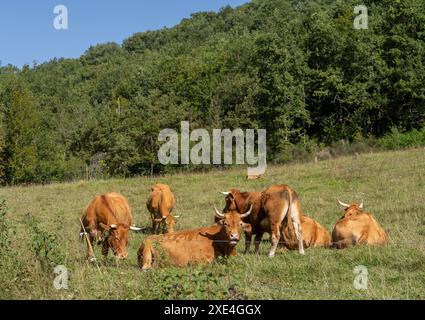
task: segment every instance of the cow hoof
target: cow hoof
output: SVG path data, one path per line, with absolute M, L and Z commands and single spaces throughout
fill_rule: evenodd
M 276 253 L 270 253 L 269 256 L 269 258 L 274 258 L 275 254 Z
M 96 258 L 94 257 L 93 257 L 89 259 L 89 262 L 96 262 Z

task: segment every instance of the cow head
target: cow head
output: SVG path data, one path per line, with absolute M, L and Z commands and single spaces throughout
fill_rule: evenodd
M 104 240 L 107 244 L 112 250 L 114 254 L 117 259 L 123 259 L 127 258 L 128 254 L 127 248 L 129 237 L 130 226 L 122 224 L 113 224 L 107 225 L 100 223 L 99 225 L 104 229 L 105 235 Z
M 357 215 L 363 211 L 363 200 L 360 205 L 359 205 L 355 203 L 351 203 L 347 204 L 342 202 L 339 200 L 338 199 L 339 204 L 344 208 L 344 218 Z
M 169 233 L 173 233 L 174 231 L 174 225 L 176 224 L 177 220 L 177 219 L 181 217 L 181 215 L 175 216 L 171 214 L 169 214 L 160 218 L 155 218 L 153 215 L 152 218 L 153 222 L 158 223 L 160 224 L 165 222 L 167 228 L 167 232 Z
M 225 192 L 221 192 L 221 194 L 225 195 L 225 206 L 223 210 L 224 213 L 236 210 L 237 211 L 241 211 L 240 208 L 245 202 L 243 195 L 239 190 L 235 189 L 229 189 L 231 190 Z
M 225 213 L 220 212 L 215 207 L 215 216 L 218 220 L 218 224 L 222 226 L 224 231 L 226 235 L 226 240 L 228 240 L 231 246 L 235 246 L 240 240 L 242 231 L 247 232 L 251 232 L 251 225 L 242 221 L 242 219 L 250 215 L 252 210 L 252 205 L 249 210 L 245 214 L 240 214 L 235 210 L 229 211 Z

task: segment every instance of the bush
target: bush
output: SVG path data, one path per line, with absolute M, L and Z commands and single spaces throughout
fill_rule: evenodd
M 30 248 L 35 257 L 39 262 L 41 266 L 44 271 L 51 271 L 55 266 L 63 264 L 65 259 L 64 254 L 60 250 L 58 238 L 56 235 L 43 230 L 40 228 L 38 220 L 28 212 L 25 218 L 25 223 L 31 237 L 31 241 Z
M 391 150 L 401 149 L 405 148 L 418 147 L 425 146 L 425 127 L 419 130 L 415 129 L 408 132 L 404 132 L 399 131 L 396 127 L 391 128 L 391 132 L 386 135 L 380 140 L 380 144 L 384 149 Z

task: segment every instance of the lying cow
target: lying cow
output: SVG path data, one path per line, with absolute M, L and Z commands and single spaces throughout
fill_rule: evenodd
M 340 249 L 355 245 L 380 245 L 385 244 L 388 240 L 386 232 L 369 212 L 363 211 L 363 203 L 359 205 L 354 203 L 346 204 L 338 200 L 338 201 L 344 208 L 344 215 L 339 219 L 334 228 L 332 234 L 332 247 Z
M 120 259 L 124 259 L 128 256 L 127 247 L 129 239 L 129 230 L 141 230 L 131 226 L 132 220 L 131 211 L 127 199 L 119 194 L 114 192 L 96 196 L 88 205 L 85 209 L 82 219 L 83 227 L 79 235 L 84 236 L 84 229 L 87 233 L 86 235 L 89 243 L 87 241 L 87 259 L 94 260 L 93 245 L 94 239 L 98 244 L 102 244 L 102 253 L 105 258 L 108 254 L 109 248 L 111 248 L 116 258 Z
M 268 188 L 262 192 L 241 192 L 236 189 L 231 189 L 226 192 L 221 193 L 227 196 L 225 197 L 226 204 L 223 212 L 235 210 L 239 212 L 244 212 L 252 205 L 253 207 L 252 214 L 242 221 L 251 224 L 252 228 L 251 232 L 245 231 L 246 242 L 245 253 L 249 253 L 252 237 L 255 233 L 255 253 L 259 253 L 259 247 L 263 234 L 267 232 L 271 234 L 271 238 L 272 246 L 269 253 L 270 258 L 274 256 L 281 237 L 281 234 L 283 230 L 284 220 L 286 220 L 288 226 L 293 230 L 293 234 L 298 245 L 299 254 L 304 254 L 304 250 L 301 223 L 302 212 L 300 206 L 299 199 L 295 191 L 285 185 L 276 185 Z
M 171 213 L 174 207 L 175 200 L 172 192 L 169 186 L 165 184 L 157 184 L 151 187 L 151 192 L 146 203 L 147 209 L 151 213 L 152 227 L 153 233 L 157 234 L 163 232 L 167 231 L 170 233 L 174 232 L 175 217 L 176 219 L 179 216 L 173 216 Z
M 210 263 L 216 258 L 220 256 L 236 256 L 236 246 L 240 239 L 242 230 L 248 232 L 252 227 L 241 220 L 251 215 L 252 208 L 245 213 L 241 214 L 235 211 L 228 212 L 224 214 L 215 209 L 219 223 L 213 226 L 200 228 L 187 231 L 179 231 L 172 234 L 153 235 L 148 237 L 140 247 L 138 253 L 138 264 L 144 270 L 150 269 L 154 261 L 159 260 L 159 255 L 165 255 L 161 258 L 167 259 L 170 264 L 177 266 L 185 266 L 197 263 Z M 159 250 L 154 248 L 159 246 Z
M 329 232 L 319 223 L 315 220 L 307 216 L 303 215 L 301 218 L 301 227 L 302 231 L 303 241 L 304 248 L 317 247 L 322 247 L 329 248 L 331 244 L 331 237 Z M 281 240 L 283 247 L 287 250 L 294 250 L 298 248 L 298 241 L 293 241 L 294 237 L 291 234 L 291 229 L 285 225 L 283 229 Z

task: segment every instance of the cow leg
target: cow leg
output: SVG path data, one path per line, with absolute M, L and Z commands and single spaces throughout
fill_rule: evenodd
M 161 228 L 160 233 L 167 233 L 168 229 L 168 226 L 165 220 L 162 222 L 161 223 Z
M 90 234 L 93 240 L 96 240 L 96 244 L 98 245 L 101 244 L 102 240 L 103 233 L 100 231 L 102 230 L 94 229 L 90 232 Z
M 295 233 L 297 238 L 299 251 L 300 254 L 305 254 L 304 250 L 303 239 L 302 234 L 301 225 L 299 222 L 295 222 L 293 219 L 294 230 L 295 228 Z
M 109 245 L 107 241 L 107 239 L 105 239 L 102 244 L 102 254 L 106 260 L 109 250 Z
M 153 224 L 153 234 L 160 234 L 161 223 L 157 221 L 154 221 Z
M 273 217 L 273 220 L 270 221 L 270 225 L 271 243 L 272 243 L 271 248 L 269 253 L 269 257 L 274 257 L 281 237 L 281 233 L 280 231 L 282 226 L 282 222 L 288 214 L 289 204 L 285 203 L 282 209 L 280 216 Z
M 152 233 L 155 234 L 156 232 L 156 223 L 153 219 L 152 221 Z
M 293 192 L 292 197 L 292 201 L 290 211 L 290 213 L 296 236 L 298 243 L 299 254 L 305 254 L 304 249 L 302 232 L 301 225 L 301 210 L 299 200 L 295 192 Z
M 276 250 L 279 243 L 280 237 L 280 227 L 278 224 L 272 223 L 271 228 L 271 238 L 272 246 L 269 253 L 269 257 L 274 257 L 275 255 Z
M 254 252 L 255 254 L 259 254 L 259 247 L 262 239 L 263 233 L 261 232 L 259 233 L 257 233 L 255 237 L 254 243 L 255 247 Z
M 245 232 L 245 254 L 249 254 L 250 250 L 251 243 L 252 239 L 252 233 L 250 232 Z

